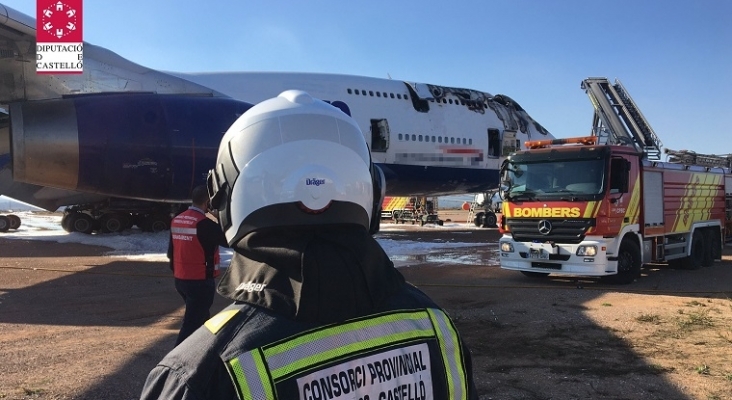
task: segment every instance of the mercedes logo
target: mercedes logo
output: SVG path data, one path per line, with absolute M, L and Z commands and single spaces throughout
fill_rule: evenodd
M 545 220 L 540 220 L 538 224 L 538 231 L 543 235 L 547 235 L 551 232 L 552 228 L 551 222 L 547 220 L 543 219 Z

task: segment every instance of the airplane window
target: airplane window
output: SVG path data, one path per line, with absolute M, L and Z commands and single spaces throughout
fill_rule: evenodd
M 390 98 L 394 99 L 395 97 L 394 93 L 390 93 Z
M 373 91 L 369 91 L 369 95 L 373 97 L 374 95 Z
M 436 142 L 436 137 L 434 136 L 432 136 L 432 140 L 431 140 L 433 143 Z
M 405 100 L 409 100 L 408 96 L 406 94 L 403 96 Z
M 450 138 L 451 145 L 452 144 L 454 144 L 454 138 Z
M 469 142 L 468 144 L 472 145 L 472 139 L 469 139 L 468 143 Z
M 465 145 L 466 143 L 466 139 L 464 138 L 462 138 L 462 144 Z
M 360 94 L 358 89 L 355 89 L 355 94 L 358 95 Z
M 453 100 L 451 99 L 449 99 L 449 104 L 453 104 Z
M 366 96 L 367 94 L 368 93 L 364 90 L 362 90 L 362 95 Z
M 379 97 L 381 97 L 381 93 L 380 92 L 376 92 L 376 96 Z
M 388 96 L 386 92 L 383 92 L 383 97 L 385 98 L 389 97 Z
M 465 105 L 465 103 L 462 99 L 460 102 L 460 105 Z
M 447 102 L 447 100 L 443 98 L 442 101 L 443 104 L 446 104 Z
M 423 135 L 419 135 L 418 138 L 418 139 L 421 143 L 423 140 Z
M 401 94 L 397 94 L 397 99 L 401 99 Z
M 438 137 L 438 143 L 442 143 L 442 137 Z
M 403 134 L 399 133 L 401 134 L 398 134 L 398 140 L 403 140 Z
M 405 137 L 405 141 L 409 141 L 410 139 L 410 138 L 409 134 L 406 134 Z
M 412 141 L 416 141 L 416 136 L 417 135 L 413 134 L 410 136 L 412 137 Z
M 347 91 L 348 94 L 352 94 L 352 89 L 348 88 Z

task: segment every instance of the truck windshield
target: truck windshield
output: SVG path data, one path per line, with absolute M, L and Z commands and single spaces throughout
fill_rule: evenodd
M 525 196 L 527 200 L 541 198 L 564 200 L 575 200 L 578 196 L 595 195 L 601 194 L 604 189 L 604 159 L 594 158 L 596 159 L 569 159 L 532 162 L 519 162 L 509 161 L 505 171 L 504 180 L 510 185 L 506 195 L 508 199 L 518 199 Z

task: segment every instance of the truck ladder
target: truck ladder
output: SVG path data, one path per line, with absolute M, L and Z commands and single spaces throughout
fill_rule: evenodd
M 660 160 L 662 143 L 636 105 L 619 80 L 615 79 L 615 84 L 611 84 L 607 78 L 588 78 L 583 81 L 581 87 L 588 94 L 595 110 L 595 115 L 593 119 L 593 134 L 599 136 L 602 131 L 607 129 L 611 135 L 613 143 L 626 144 L 631 144 L 640 150 L 651 160 Z
M 702 154 L 687 150 L 675 151 L 677 150 L 664 149 L 664 151 L 667 155 L 669 162 L 690 165 L 695 165 L 707 167 L 711 167 L 732 168 L 732 155 L 718 155 Z

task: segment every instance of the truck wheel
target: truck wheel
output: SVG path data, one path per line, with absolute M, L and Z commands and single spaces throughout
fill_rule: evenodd
M 704 244 L 704 248 L 703 267 L 709 267 L 713 266 L 715 258 L 715 240 L 714 236 L 715 232 L 712 228 L 707 228 L 703 234 L 704 238 L 703 240 Z
M 0 215 L 0 232 L 7 232 L 10 226 L 10 222 L 8 218 L 8 217 Z
M 619 284 L 627 284 L 631 283 L 640 276 L 641 266 L 641 259 L 640 250 L 637 243 L 631 240 L 622 240 L 618 256 L 617 266 L 618 270 L 615 276 L 611 277 L 611 282 Z
M 549 273 L 538 272 L 528 271 L 520 271 L 522 274 L 528 277 L 533 278 L 544 278 L 548 277 Z
M 486 228 L 487 227 L 494 227 L 496 226 L 497 218 L 495 214 L 491 212 L 489 212 L 484 214 L 483 222 L 482 227 Z
M 7 215 L 10 225 L 10 229 L 12 229 L 16 230 L 20 227 L 21 223 L 21 221 L 20 217 L 10 214 L 12 215 Z
M 704 265 L 705 256 L 705 252 L 710 249 L 704 243 L 704 235 L 701 230 L 697 229 L 694 233 L 692 237 L 691 250 L 691 257 L 690 262 L 685 264 L 686 269 L 690 269 L 694 270 L 698 269 Z

